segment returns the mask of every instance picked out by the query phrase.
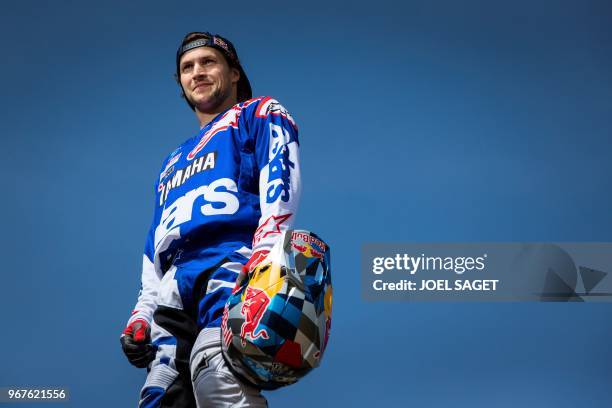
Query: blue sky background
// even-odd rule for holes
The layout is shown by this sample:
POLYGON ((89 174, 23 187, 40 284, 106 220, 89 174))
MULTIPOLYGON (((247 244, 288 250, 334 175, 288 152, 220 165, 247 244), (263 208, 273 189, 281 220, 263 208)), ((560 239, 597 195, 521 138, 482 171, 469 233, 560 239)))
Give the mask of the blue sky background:
POLYGON ((360 299, 359 256, 363 242, 381 241, 612 241, 612 4, 608 1, 411 1, 402 3, 383 0, 372 2, 180 2, 15 2, 4 4, 0 19, 1 151, 3 233, 1 239, 3 261, 0 306, 1 386, 60 385, 70 387, 74 407, 134 406, 146 373, 128 365, 117 341, 137 296, 142 247, 153 207, 152 185, 164 156, 197 130, 197 122, 173 83, 174 52, 187 31, 207 30, 225 35, 234 42, 257 95, 273 95, 287 107, 299 124, 304 191, 297 226, 315 231, 330 243, 333 252, 334 314, 330 344, 322 366, 296 385, 267 394, 271 407, 398 406, 423 407, 608 407, 612 398, 612 304, 429 303, 367 303, 360 299))

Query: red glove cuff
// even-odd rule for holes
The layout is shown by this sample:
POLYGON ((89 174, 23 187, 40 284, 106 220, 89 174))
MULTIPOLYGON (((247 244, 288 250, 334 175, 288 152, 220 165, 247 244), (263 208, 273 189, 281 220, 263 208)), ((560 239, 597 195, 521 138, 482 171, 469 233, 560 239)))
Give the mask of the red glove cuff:
POLYGON ((146 332, 149 325, 147 321, 143 319, 137 319, 132 322, 124 329, 123 333, 124 335, 133 337, 135 342, 142 342, 146 340, 146 332))

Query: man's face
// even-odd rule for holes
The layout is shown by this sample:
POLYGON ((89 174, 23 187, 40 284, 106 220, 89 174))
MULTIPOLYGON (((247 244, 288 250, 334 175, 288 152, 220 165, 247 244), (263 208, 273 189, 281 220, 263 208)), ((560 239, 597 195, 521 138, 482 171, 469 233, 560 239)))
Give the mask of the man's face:
POLYGON ((213 111, 224 104, 233 97, 233 90, 239 79, 239 73, 237 69, 230 67, 221 52, 213 48, 207 47, 199 47, 186 52, 181 58, 179 66, 180 81, 187 99, 201 112, 213 111))

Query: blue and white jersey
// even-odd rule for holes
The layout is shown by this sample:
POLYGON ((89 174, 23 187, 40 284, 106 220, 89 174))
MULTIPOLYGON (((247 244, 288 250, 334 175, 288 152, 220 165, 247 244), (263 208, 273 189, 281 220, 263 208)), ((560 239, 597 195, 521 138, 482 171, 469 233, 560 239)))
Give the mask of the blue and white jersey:
MULTIPOLYGON (((300 193, 300 173, 298 155, 298 129, 290 114, 275 100, 269 97, 259 97, 235 105, 217 116, 196 135, 182 144, 167 157, 155 185, 155 210, 152 224, 147 237, 143 259, 142 288, 130 322, 141 317, 150 322, 157 305, 160 282, 166 272, 174 265, 193 265, 225 250, 239 253, 248 259, 251 253, 271 249, 281 232, 290 228, 294 220, 300 193)), ((214 288, 221 287, 230 292, 237 275, 235 271, 217 278, 214 288)), ((210 306, 223 309, 227 296, 220 296, 210 306)), ((190 288, 180 286, 194 284, 187 281, 178 283, 180 295, 185 297, 190 288)))

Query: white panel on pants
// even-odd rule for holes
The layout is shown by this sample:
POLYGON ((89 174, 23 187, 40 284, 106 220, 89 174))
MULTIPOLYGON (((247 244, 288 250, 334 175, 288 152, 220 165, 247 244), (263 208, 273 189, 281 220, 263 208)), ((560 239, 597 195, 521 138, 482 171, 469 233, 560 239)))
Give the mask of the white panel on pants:
POLYGON ((263 408, 267 407, 267 402, 258 389, 249 384, 244 383, 234 375, 227 365, 221 351, 221 328, 206 328, 200 332, 191 353, 190 366, 194 392, 198 408, 217 408, 244 407, 263 408))

